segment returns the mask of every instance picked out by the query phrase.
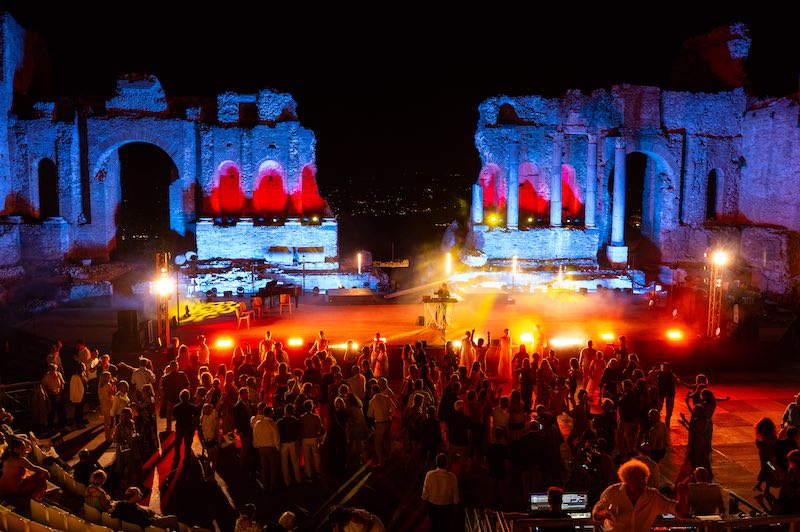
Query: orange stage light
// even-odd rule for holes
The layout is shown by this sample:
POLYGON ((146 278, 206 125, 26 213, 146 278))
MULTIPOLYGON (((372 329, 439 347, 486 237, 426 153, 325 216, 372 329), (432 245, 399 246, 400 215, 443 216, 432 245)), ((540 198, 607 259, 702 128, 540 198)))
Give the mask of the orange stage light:
POLYGON ((601 339, 606 342, 613 342, 615 339, 615 335, 612 333, 605 332, 607 333, 601 333, 600 336, 601 339))
POLYGON ((455 347, 456 349, 461 347, 461 340, 454 340, 451 342, 454 349, 455 347))
POLYGON ((233 346, 233 340, 230 338, 224 337, 222 338, 218 338, 216 341, 215 346, 218 348, 229 348, 233 346))
POLYGON ((560 348, 560 347, 579 346, 583 344, 584 340, 580 338, 574 337, 560 337, 558 338, 552 338, 549 342, 550 346, 560 348))
POLYGON ((520 339, 522 343, 532 343, 534 339, 532 333, 528 332, 529 333, 525 333, 521 334, 520 339))
POLYGON ((666 336, 668 340, 674 341, 678 341, 682 340, 684 336, 682 331, 677 329, 671 329, 667 331, 666 332, 666 336))
POLYGON ((289 338, 287 341, 287 345, 296 347, 297 346, 302 346, 303 344, 303 339, 301 338, 289 338))

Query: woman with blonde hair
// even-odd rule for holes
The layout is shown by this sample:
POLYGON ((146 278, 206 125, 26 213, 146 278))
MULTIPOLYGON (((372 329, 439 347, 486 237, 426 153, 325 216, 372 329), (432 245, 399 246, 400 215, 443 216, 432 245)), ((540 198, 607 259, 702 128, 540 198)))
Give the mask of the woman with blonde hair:
POLYGON ((96 470, 90 477, 90 482, 84 494, 84 503, 102 512, 110 512, 112 508, 112 498, 106 493, 102 487, 107 478, 107 474, 102 470, 96 470))

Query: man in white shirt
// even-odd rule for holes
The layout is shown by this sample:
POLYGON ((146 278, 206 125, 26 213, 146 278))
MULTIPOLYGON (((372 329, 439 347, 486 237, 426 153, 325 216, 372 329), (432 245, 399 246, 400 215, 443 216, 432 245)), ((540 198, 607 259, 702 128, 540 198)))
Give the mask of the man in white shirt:
POLYGON ((354 395, 359 398, 359 400, 363 401, 366 395, 366 378, 361 374, 359 366, 355 365, 352 369, 352 376, 344 381, 349 387, 354 395))
POLYGON ((371 389, 373 396, 368 405, 367 417, 374 419, 375 427, 374 435, 375 439, 375 448, 378 462, 377 467, 382 469, 390 452, 391 434, 392 416, 397 407, 391 398, 380 390, 378 385, 374 384, 371 389))
POLYGON ((136 392, 141 393, 145 385, 149 384, 155 387, 156 379, 155 375, 148 367, 148 359, 143 357, 139 358, 139 367, 132 372, 131 377, 131 382, 136 392))
POLYGON ((277 490, 279 486, 280 464, 279 457, 280 437, 277 425, 273 419, 274 413, 273 407, 261 403, 258 407, 258 414, 252 418, 251 422, 253 430, 253 446, 258 452, 261 468, 261 478, 263 487, 273 492, 277 490))
POLYGON ((443 531, 450 530, 450 522, 454 506, 459 503, 459 496, 458 481, 455 475, 447 470, 447 456, 443 453, 436 455, 436 463, 437 469, 428 472, 425 477, 422 494, 422 498, 425 503, 430 523, 430 531, 443 531))
POLYGON ((593 518, 598 521, 608 521, 614 532, 637 532, 649 530, 655 520, 659 515, 668 513, 675 514, 677 502, 665 497, 657 490, 646 485, 650 472, 646 465, 633 458, 618 468, 618 475, 622 482, 609 486, 601 495, 599 500, 593 508, 593 518))
POLYGON ((202 366, 208 366, 210 359, 210 349, 206 342, 206 339, 204 335, 200 335, 198 338, 199 342, 198 349, 198 363, 202 366))
POLYGON ((588 384, 591 373, 591 363, 596 359, 598 350, 594 349, 592 340, 587 340, 587 346, 580 351, 579 360, 579 365, 583 375, 582 388, 587 389, 588 384))

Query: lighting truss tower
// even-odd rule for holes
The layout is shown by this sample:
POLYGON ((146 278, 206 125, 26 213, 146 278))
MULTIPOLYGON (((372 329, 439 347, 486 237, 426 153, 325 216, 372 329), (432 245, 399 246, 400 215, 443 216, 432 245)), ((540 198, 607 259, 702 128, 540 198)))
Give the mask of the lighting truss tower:
POLYGON ((164 345, 168 345, 170 340, 169 308, 168 303, 171 293, 169 277, 170 263, 170 252, 157 252, 155 264, 156 268, 156 282, 155 282, 157 302, 157 318, 158 338, 165 338, 164 345))
POLYGON ((723 268, 727 262, 727 255, 721 251, 712 253, 710 263, 709 294, 706 337, 712 338, 719 335, 718 331, 720 327, 723 296, 723 281, 722 276, 723 268))

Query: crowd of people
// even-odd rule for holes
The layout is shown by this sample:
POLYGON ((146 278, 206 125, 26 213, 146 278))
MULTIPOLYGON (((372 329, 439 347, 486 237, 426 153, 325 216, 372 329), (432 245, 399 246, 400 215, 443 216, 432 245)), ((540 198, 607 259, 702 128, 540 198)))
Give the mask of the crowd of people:
MULTIPOLYGON (((367 463, 378 473, 394 460, 422 484, 421 495, 433 529, 447 530, 468 474, 488 480, 488 507, 517 510, 517 495, 551 489, 555 501, 559 489, 588 491, 595 506, 594 518, 624 520, 625 508, 642 496, 660 510, 673 509, 685 516, 725 512, 721 491, 713 481, 711 454, 714 414, 718 401, 704 373, 687 383, 677 377, 667 362, 645 369, 622 336, 603 353, 590 342, 573 358, 563 360, 542 344, 529 354, 524 345, 514 348, 507 329, 500 341, 500 358, 496 366, 487 357, 488 347, 468 330, 458 347, 449 341, 441 354, 432 355, 421 341, 401 348, 402 380, 393 388, 390 384, 388 347, 379 333, 359 350, 351 340, 336 354, 322 330, 301 363, 292 365, 285 347, 268 332, 253 350, 246 342, 234 349, 230 359, 213 359, 203 336, 192 350, 175 337, 168 350, 163 372, 157 376, 152 361, 142 356, 135 368, 98 355, 79 342, 66 380, 60 342, 52 348, 38 394, 40 421, 50 429, 85 425, 84 404, 100 409, 106 441, 114 444, 115 460, 109 472, 85 466, 86 503, 105 511, 118 508, 142 523, 171 523, 173 519, 138 510, 143 491, 142 464, 159 449, 160 439, 174 431, 173 471, 186 460, 197 460, 191 446, 196 434, 200 440, 204 473, 211 478, 217 468, 219 450, 236 440, 241 473, 256 479, 267 493, 349 472, 367 463), (674 485, 659 473, 659 464, 666 456, 678 386, 685 386, 689 418, 681 415, 677 421, 689 432, 686 460, 674 485), (104 490, 111 475, 119 506, 104 490), (157 432, 157 417, 165 418, 166 434, 157 432), (562 460, 562 443, 569 451, 569 461, 562 460), (625 488, 611 490, 620 478, 625 488)), ((783 437, 767 417, 756 426, 756 441, 763 466, 756 487, 768 507, 774 512, 800 511, 800 483, 795 472, 800 463, 797 440, 800 397, 785 410, 783 437), (781 488, 777 497, 769 489, 781 488)), ((4 454, 0 491, 22 490, 38 498, 47 473, 26 460, 25 441, 10 439, 4 454)), ((379 518, 362 510, 340 508, 328 518, 334 524, 346 518, 370 523, 370 530, 382 530, 379 518)), ((236 530, 259 530, 253 509, 243 508, 236 530)), ((288 511, 272 529, 292 529, 297 518, 288 511)))

